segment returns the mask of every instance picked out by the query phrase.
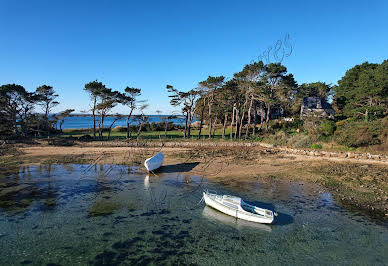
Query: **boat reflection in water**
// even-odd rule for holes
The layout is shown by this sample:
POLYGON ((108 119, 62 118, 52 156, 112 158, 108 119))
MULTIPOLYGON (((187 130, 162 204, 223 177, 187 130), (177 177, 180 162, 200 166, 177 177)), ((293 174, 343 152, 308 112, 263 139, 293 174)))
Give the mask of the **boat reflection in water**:
POLYGON ((252 228, 268 232, 271 232, 272 230, 271 226, 263 224, 251 222, 239 219, 237 219, 234 217, 227 215, 212 208, 207 206, 203 209, 202 215, 209 220, 219 222, 233 227, 239 230, 245 228, 252 228))
POLYGON ((150 180, 149 182, 150 175, 149 177, 148 173, 144 179, 144 186, 146 190, 148 190, 150 185, 150 180))

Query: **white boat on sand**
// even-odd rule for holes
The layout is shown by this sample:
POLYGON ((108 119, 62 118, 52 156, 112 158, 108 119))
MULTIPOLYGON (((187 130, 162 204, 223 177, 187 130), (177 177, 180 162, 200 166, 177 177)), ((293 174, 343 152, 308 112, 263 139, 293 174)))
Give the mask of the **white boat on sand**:
POLYGON ((162 166, 164 158, 164 156, 162 152, 160 152, 158 153, 152 157, 149 158, 145 160, 144 165, 148 171, 153 171, 157 169, 162 166))
POLYGON ((270 210, 257 207, 244 202, 241 198, 233 196, 227 195, 221 195, 210 193, 206 191, 203 195, 206 205, 226 214, 240 219, 252 222, 270 224, 274 221, 274 216, 277 216, 274 212, 270 210))

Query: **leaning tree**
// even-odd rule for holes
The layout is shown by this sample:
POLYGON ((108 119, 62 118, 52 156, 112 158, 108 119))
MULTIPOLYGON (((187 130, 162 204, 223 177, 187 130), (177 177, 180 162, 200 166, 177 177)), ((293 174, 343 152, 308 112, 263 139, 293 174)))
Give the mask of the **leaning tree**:
POLYGON ((50 129, 51 127, 49 121, 49 115, 52 108, 59 104, 59 102, 55 100, 58 96, 52 86, 44 85, 42 85, 36 89, 36 95, 38 96, 39 100, 39 105, 41 105, 44 112, 44 116, 46 123, 48 136, 50 133, 50 129))
POLYGON ((209 77, 205 80, 199 83, 199 87, 203 89, 204 89, 206 97, 206 101, 208 105, 208 118, 209 138, 213 137, 212 136, 212 108, 215 102, 215 90, 216 90, 221 87, 224 83, 225 77, 223 76, 215 76, 217 77, 211 76, 207 76, 209 77))
POLYGON ((106 88, 104 84, 103 83, 96 80, 85 84, 84 89, 86 91, 90 94, 90 97, 92 101, 92 105, 90 110, 92 111, 93 123, 93 136, 95 140, 96 138, 96 115, 98 102, 98 98, 103 92, 106 88))

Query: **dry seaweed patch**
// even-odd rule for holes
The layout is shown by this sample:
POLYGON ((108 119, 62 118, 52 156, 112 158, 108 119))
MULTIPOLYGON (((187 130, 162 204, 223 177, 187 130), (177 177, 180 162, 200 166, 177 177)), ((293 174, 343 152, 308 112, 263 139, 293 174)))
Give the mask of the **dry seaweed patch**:
POLYGON ((14 173, 18 171, 21 164, 23 163, 21 159, 22 153, 23 152, 14 145, 4 144, 4 143, 0 145, 0 174, 7 175, 14 173))

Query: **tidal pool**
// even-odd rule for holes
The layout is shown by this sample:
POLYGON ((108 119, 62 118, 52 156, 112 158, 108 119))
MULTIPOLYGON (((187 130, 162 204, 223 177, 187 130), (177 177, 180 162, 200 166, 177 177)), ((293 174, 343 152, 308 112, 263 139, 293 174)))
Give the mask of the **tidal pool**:
POLYGON ((388 224, 376 221, 362 215, 342 209, 332 198, 330 194, 320 192, 311 185, 295 182, 274 181, 270 183, 217 183, 202 177, 170 172, 153 176, 148 176, 135 168, 115 165, 49 165, 23 167, 18 174, 0 177, 0 265, 49 265, 104 264, 108 265, 149 264, 196 264, 200 265, 265 264, 314 264, 383 265, 388 262, 388 224), (275 225, 263 225, 240 221, 220 213, 199 203, 204 189, 241 196, 248 202, 277 210, 279 215, 275 225))

